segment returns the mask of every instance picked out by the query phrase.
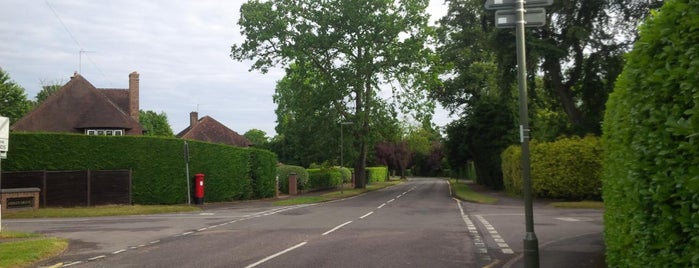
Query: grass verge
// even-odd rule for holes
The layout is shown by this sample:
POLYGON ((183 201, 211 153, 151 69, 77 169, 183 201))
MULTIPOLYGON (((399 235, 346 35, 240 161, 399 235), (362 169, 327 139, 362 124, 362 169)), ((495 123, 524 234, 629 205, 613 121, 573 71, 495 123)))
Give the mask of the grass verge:
POLYGON ((291 198, 285 200, 281 200, 273 203, 274 205, 279 206, 285 206, 292 205, 325 202, 345 198, 355 196, 363 193, 380 189, 399 184, 404 181, 398 180, 393 181, 381 182, 375 182, 367 185, 365 189, 361 189, 347 188, 340 190, 334 191, 320 195, 316 196, 303 196, 291 198))
POLYGON ((604 203, 600 201, 579 201, 575 202, 553 202, 548 205, 550 206, 558 208, 573 208, 594 209, 604 209, 604 203))
POLYGON ((181 212, 197 211, 202 209, 194 206, 180 205, 108 205, 106 206, 85 207, 63 208, 43 208, 36 210, 26 210, 7 212, 3 211, 3 218, 11 219, 22 218, 50 218, 83 217, 117 216, 130 215, 153 214, 181 212))
POLYGON ((468 187, 465 183, 459 183, 454 179, 450 179, 449 182, 451 184, 451 188, 455 197, 465 201, 478 203, 485 204, 492 204, 498 201, 498 199, 493 197, 488 196, 475 192, 468 187))
POLYGON ((0 267, 26 267, 36 263, 56 256, 62 253, 68 247, 68 242, 64 239, 43 237, 37 234, 16 232, 1 231, 0 234, 0 267), (1 241, 3 240, 12 240, 10 241, 1 241))

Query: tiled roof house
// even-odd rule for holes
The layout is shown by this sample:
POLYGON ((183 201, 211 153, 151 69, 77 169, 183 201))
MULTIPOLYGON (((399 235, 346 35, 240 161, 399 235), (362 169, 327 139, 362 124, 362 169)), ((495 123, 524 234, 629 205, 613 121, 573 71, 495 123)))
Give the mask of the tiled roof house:
POLYGON ((247 147, 251 146, 251 142, 244 137, 209 116, 205 116, 200 119, 198 117, 198 112, 190 112, 190 126, 186 128, 176 135, 178 138, 226 144, 241 147, 247 147))
POLYGON ((36 108, 19 120, 10 128, 14 131, 37 132, 60 132, 81 133, 89 135, 143 135, 143 129, 139 122, 139 75, 136 71, 129 74, 129 89, 99 89, 92 85, 87 79, 76 73, 71 80, 50 96, 36 108))

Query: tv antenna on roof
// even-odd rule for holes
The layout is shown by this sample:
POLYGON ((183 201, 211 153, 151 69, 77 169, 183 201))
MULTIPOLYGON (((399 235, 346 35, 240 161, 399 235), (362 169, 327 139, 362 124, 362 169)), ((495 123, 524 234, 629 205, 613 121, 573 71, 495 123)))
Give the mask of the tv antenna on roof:
POLYGON ((79 55, 79 69, 78 73, 81 74, 82 72, 81 73, 82 54, 85 53, 93 53, 96 51, 88 51, 81 49, 80 48, 79 55))

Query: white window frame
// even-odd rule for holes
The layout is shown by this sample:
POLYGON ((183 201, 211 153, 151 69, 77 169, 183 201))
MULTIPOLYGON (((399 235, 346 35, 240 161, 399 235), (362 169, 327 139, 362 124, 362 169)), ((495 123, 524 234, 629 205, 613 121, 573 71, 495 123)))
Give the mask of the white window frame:
POLYGON ((123 136, 124 134, 124 130, 122 129, 86 129, 85 132, 86 135, 92 135, 111 136, 123 136))

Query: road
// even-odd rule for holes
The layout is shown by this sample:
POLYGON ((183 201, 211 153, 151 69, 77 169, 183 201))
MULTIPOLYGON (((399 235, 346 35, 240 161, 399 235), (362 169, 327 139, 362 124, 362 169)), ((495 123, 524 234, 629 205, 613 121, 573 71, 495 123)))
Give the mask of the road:
MULTIPOLYGON (((41 265, 61 264, 65 267, 322 267, 484 267, 517 267, 520 258, 523 221, 521 206, 516 203, 496 205, 481 205, 456 201, 450 197, 448 185, 445 180, 430 178, 415 178, 406 183, 353 198, 326 203, 283 207, 273 207, 264 202, 238 203, 197 213, 98 218, 38 220, 7 220, 3 222, 9 230, 38 232, 71 239, 71 246, 65 254, 41 265)), ((601 211, 561 210, 535 207, 539 240, 542 247, 542 257, 547 255, 547 247, 557 248, 557 244, 568 245, 567 241, 601 235, 601 211)), ((588 249, 556 250, 555 254, 584 254, 588 249)), ((543 260, 542 264, 555 264, 543 260)))

